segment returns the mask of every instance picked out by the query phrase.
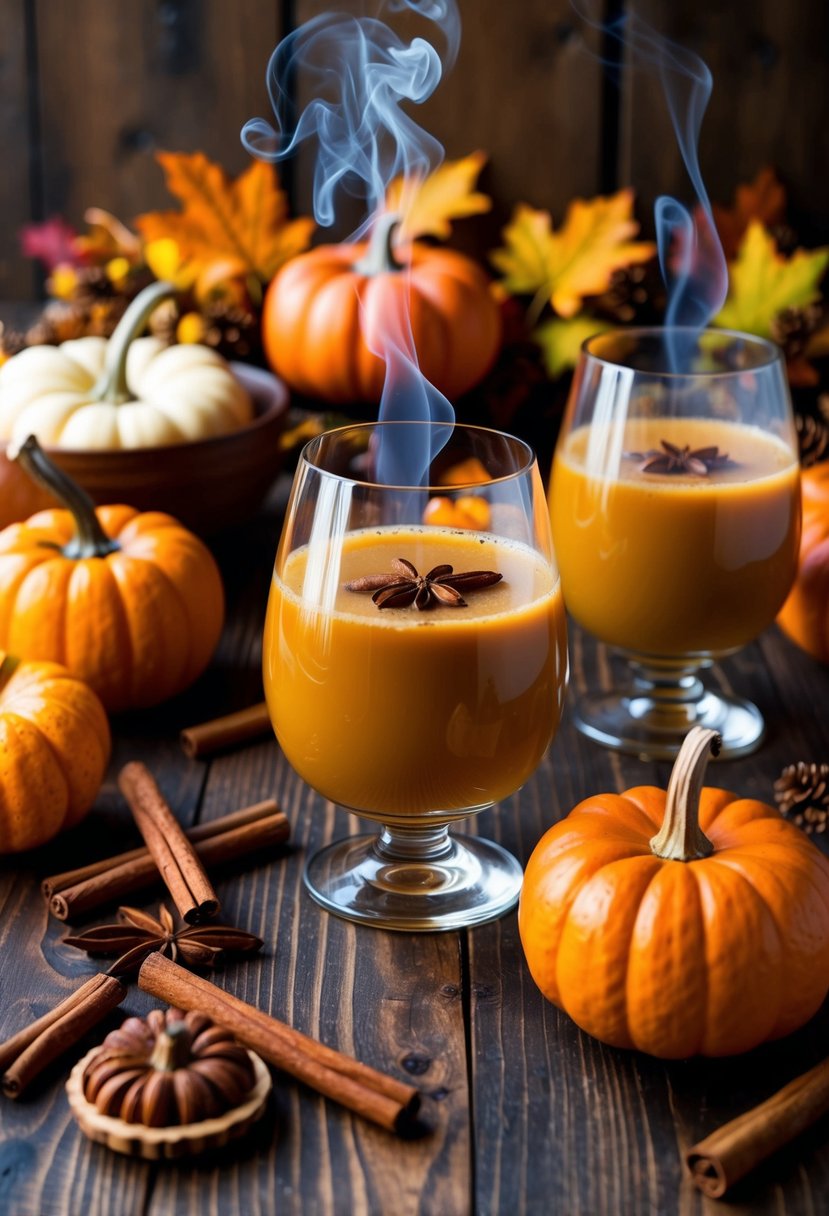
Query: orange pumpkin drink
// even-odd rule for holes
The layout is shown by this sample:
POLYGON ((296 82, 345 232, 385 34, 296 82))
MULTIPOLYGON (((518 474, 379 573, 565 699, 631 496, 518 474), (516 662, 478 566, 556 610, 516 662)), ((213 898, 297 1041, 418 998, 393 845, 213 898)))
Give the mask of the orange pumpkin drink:
POLYGON ((276 734, 288 759, 307 782, 330 799, 388 823, 430 818, 452 819, 512 794, 536 769, 558 726, 567 670, 565 621, 557 574, 551 565, 525 546, 483 533, 410 526, 358 530, 344 538, 331 603, 322 609, 317 591, 303 598, 303 590, 326 574, 309 566, 307 546, 290 553, 272 584, 264 640, 266 694, 276 734), (498 583, 469 589, 459 583, 466 607, 448 606, 436 599, 421 611, 405 593, 403 606, 377 606, 369 590, 348 590, 346 584, 394 573, 393 563, 402 557, 423 576, 438 566, 452 566, 454 574, 483 570, 501 573, 498 583))
POLYGON ((797 458, 790 445, 757 427, 709 418, 633 418, 613 433, 596 425, 576 427, 559 446, 553 466, 550 498, 554 537, 568 609, 579 623, 604 642, 639 654, 658 656, 702 655, 729 652, 753 639, 774 620, 795 575, 799 527, 799 475, 797 458), (590 462, 606 467, 610 443, 619 449, 617 476, 592 476, 590 462), (663 444, 663 440, 677 448, 701 452, 703 460, 684 468, 663 444))

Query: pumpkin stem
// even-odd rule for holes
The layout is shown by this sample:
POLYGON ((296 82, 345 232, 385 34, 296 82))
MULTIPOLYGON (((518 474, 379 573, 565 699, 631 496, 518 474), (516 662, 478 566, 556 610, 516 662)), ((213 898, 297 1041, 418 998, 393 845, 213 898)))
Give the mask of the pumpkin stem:
POLYGON ((189 1030, 184 1021, 170 1023, 158 1036, 148 1062, 150 1067, 158 1071, 173 1071, 187 1065, 191 1058, 191 1038, 189 1030))
POLYGON ((131 302, 108 341, 103 371, 92 391, 93 400, 116 404, 121 404, 135 399, 128 387, 126 376, 126 363, 130 345, 144 327, 149 317, 160 301, 175 294, 175 287, 170 283, 159 281, 148 286, 131 302))
POLYGON ((380 274, 396 272, 404 269, 404 265, 395 258, 393 244, 395 229, 401 224, 402 216, 395 212, 387 212, 380 216, 375 223, 367 250, 364 256, 354 263, 354 270, 363 275, 370 277, 380 274))
POLYGON ((94 503, 86 491, 48 458, 34 435, 30 435, 15 451, 10 448, 7 453, 8 457, 18 463, 30 478, 49 492, 73 515, 76 530, 75 535, 60 551, 65 557, 72 559, 103 557, 120 549, 119 544, 105 533, 96 515, 94 503))
POLYGON ((706 768, 710 755, 718 755, 721 745, 721 737, 716 731, 694 726, 684 740, 674 763, 668 786, 665 811, 660 831, 649 841, 651 851, 657 856, 670 860, 689 861, 709 856, 713 851, 713 845, 700 828, 698 820, 699 802, 706 768))

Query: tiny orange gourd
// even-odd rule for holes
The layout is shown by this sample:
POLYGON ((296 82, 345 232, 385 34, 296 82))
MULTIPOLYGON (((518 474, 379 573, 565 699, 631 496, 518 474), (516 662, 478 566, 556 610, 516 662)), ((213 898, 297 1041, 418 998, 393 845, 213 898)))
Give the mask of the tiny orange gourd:
POLYGON ((798 1029, 818 1010, 829 988, 829 862, 806 836, 769 805, 719 789, 701 787, 705 765, 716 734, 697 727, 688 734, 675 764, 667 792, 650 786, 587 798, 541 839, 528 862, 519 908, 519 931, 530 972, 545 997, 566 1011, 582 1029, 612 1046, 638 1049, 660 1058, 737 1054, 798 1029))
POLYGON ((103 705, 92 690, 63 667, 51 662, 24 662, 0 653, 0 855, 42 846, 64 828, 75 826, 92 806, 101 784, 110 754, 110 731, 103 705))
POLYGON ((203 671, 216 647, 223 623, 224 595, 218 567, 206 546, 169 515, 120 505, 95 508, 87 494, 48 459, 32 436, 21 445, 16 457, 25 470, 69 508, 43 511, 0 532, 0 647, 24 658, 60 662, 91 685, 109 711, 153 706, 183 690, 203 671))
POLYGON ((398 262, 391 238, 400 218, 390 213, 377 221, 370 243, 323 245, 290 260, 271 281, 263 304, 262 327, 264 347, 273 370, 298 392, 336 404, 380 402, 387 368, 368 334, 381 332, 386 323, 397 329, 411 329, 411 339, 421 373, 451 401, 472 388, 489 370, 501 345, 501 318, 485 273, 472 259, 460 253, 413 242, 398 262))
POLYGON ((777 618, 777 622, 789 638, 810 655, 822 662, 829 663, 829 462, 822 462, 801 471, 802 526, 798 570, 793 587, 777 618))

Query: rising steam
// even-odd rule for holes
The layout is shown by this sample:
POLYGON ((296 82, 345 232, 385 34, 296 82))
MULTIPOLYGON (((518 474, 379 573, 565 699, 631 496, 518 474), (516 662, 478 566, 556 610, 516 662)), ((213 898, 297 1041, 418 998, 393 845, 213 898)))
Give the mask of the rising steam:
POLYGON ((443 158, 443 147, 402 108, 404 102, 420 104, 429 98, 456 57, 461 25, 454 0, 387 0, 386 7, 392 13, 409 9, 437 25, 445 44, 443 61, 433 45, 420 36, 407 43, 388 24, 376 18, 329 13, 313 18, 286 37, 272 54, 267 71, 267 83, 276 124, 258 118, 248 121, 242 131, 242 142, 253 155, 275 162, 291 157, 305 140, 313 140, 316 149, 313 194, 314 215, 320 225, 329 226, 335 221, 337 192, 341 190, 367 198, 368 222, 381 206, 389 183, 400 174, 413 178, 426 176, 443 158), (299 115, 295 116, 289 86, 299 71, 312 98, 299 115))
MULTIPOLYGON (((461 32, 456 0, 385 0, 388 13, 409 11, 433 23, 443 42, 443 56, 422 36, 406 42, 380 18, 329 13, 313 18, 286 37, 273 52, 267 69, 267 83, 276 123, 257 118, 244 125, 241 142, 252 154, 276 163, 292 155, 308 139, 315 148, 313 211, 319 224, 328 227, 335 222, 338 197, 343 193, 366 199, 367 214, 356 235, 362 235, 380 217, 389 183, 402 174, 409 182, 426 176, 443 160, 443 146, 404 110, 403 103, 422 103, 430 97, 456 56, 461 32), (311 100, 297 116, 294 109, 290 87, 300 71, 311 100)), ((455 418, 451 404, 420 373, 411 327, 407 291, 385 292, 385 307, 363 315, 362 333, 370 349, 385 362, 386 373, 379 417, 385 421, 432 421, 450 424, 455 418)), ((389 484, 420 485, 435 454, 425 438, 423 449, 413 453, 385 444, 378 455, 378 479, 389 484)))
POLYGON ((701 123, 712 91, 712 76, 706 64, 696 54, 661 35, 635 15, 628 15, 609 27, 608 33, 622 43, 632 69, 655 70, 660 80, 680 152, 697 200, 693 211, 671 196, 660 196, 655 203, 655 223, 660 265, 668 294, 665 321, 666 330, 687 326, 694 334, 665 333, 671 367, 681 371, 687 364, 687 353, 695 344, 696 336, 723 306, 728 287, 727 267, 700 168, 698 151, 701 123))

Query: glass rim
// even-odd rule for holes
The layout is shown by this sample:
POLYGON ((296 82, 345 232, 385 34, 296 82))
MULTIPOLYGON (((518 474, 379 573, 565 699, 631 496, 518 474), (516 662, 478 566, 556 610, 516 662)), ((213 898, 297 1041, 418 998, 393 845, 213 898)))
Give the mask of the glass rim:
POLYGON ((370 489, 405 492, 416 491, 438 491, 445 495, 506 483, 526 475, 537 465, 536 455, 530 444, 512 433, 481 425, 462 422, 442 422, 419 420, 362 421, 350 422, 322 432, 306 442, 299 453, 298 462, 317 473, 341 482, 370 489), (373 432, 396 427, 446 428, 485 435, 493 435, 509 441, 524 457, 520 467, 502 475, 489 477, 484 482, 478 481, 446 484, 429 481, 417 484, 379 482, 368 478, 335 472, 311 460, 312 451, 331 439, 349 432, 373 432))
POLYGON ((581 354, 608 367, 617 367, 665 379, 680 379, 713 377, 724 378, 765 371, 769 368, 782 365, 783 355, 781 347, 771 340, 739 330, 707 326, 702 328, 691 326, 615 326, 592 334, 581 343, 581 354), (615 336, 625 336, 631 338, 656 337, 668 333, 694 335, 698 338, 708 335, 739 340, 765 353, 766 359, 752 367, 691 371, 673 371, 668 368, 657 370, 651 369, 638 369, 620 358, 614 359, 598 353, 591 349, 593 343, 615 336))

